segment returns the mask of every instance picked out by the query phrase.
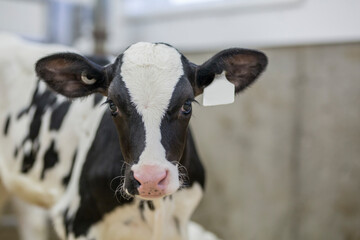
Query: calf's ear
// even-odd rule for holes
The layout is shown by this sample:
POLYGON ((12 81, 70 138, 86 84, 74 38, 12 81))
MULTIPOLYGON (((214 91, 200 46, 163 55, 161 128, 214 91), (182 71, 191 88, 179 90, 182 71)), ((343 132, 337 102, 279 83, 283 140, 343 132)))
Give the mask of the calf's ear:
POLYGON ((106 95, 109 82, 107 78, 106 69, 102 67, 82 56, 74 53, 58 53, 43 58, 38 61, 35 68, 38 77, 47 83, 47 85, 55 91, 65 96, 70 98, 83 97, 95 92, 99 92, 106 95))
POLYGON ((201 65, 196 67, 195 72, 194 82, 193 84, 195 95, 198 95, 202 93, 205 87, 212 83, 216 74, 220 74, 225 71, 225 75, 228 81, 229 81, 235 85, 235 92, 237 93, 243 90, 248 86, 263 72, 267 65, 267 59, 266 55, 259 51, 236 48, 232 48, 220 52, 201 65))

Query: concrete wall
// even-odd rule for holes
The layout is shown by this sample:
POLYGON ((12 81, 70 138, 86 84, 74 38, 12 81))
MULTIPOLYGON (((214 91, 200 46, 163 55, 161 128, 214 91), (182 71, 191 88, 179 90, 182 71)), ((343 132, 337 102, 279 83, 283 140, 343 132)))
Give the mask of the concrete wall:
MULTIPOLYGON (((200 154, 206 166, 208 179, 206 194, 200 207, 193 218, 226 240, 248 239, 261 240, 314 240, 320 239, 335 240, 347 239, 351 240, 360 239, 360 43, 354 44, 265 49, 270 61, 268 69, 257 83, 238 96, 235 104, 225 106, 209 107, 195 106, 192 126, 200 154)), ((202 54, 185 54, 194 62, 201 63, 214 54, 212 52, 202 54)))

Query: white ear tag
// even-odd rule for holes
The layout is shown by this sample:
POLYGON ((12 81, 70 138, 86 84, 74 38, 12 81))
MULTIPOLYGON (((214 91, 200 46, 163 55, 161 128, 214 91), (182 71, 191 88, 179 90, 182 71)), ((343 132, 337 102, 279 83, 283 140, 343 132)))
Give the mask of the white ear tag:
POLYGON ((233 103, 235 98, 235 85, 227 80, 225 76, 225 70, 223 73, 219 75, 215 75, 215 77, 212 83, 205 88, 204 87, 203 96, 203 106, 211 106, 227 104, 233 103))

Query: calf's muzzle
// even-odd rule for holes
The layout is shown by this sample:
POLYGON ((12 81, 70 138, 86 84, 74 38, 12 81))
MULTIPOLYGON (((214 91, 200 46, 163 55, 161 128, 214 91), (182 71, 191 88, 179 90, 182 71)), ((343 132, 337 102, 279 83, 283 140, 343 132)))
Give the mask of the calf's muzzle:
POLYGON ((169 182, 169 171, 165 168, 160 166, 152 165, 144 165, 134 170, 134 179, 139 183, 138 190, 140 197, 149 198, 158 198, 166 195, 167 189, 169 182))

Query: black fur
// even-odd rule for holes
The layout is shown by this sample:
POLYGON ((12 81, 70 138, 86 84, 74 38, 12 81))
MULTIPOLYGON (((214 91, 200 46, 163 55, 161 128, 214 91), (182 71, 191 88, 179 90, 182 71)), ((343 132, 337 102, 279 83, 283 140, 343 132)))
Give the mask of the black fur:
POLYGON ((118 140, 118 135, 110 114, 107 112, 102 119, 91 147, 88 153, 82 169, 79 186, 80 206, 75 215, 76 216, 68 216, 68 224, 72 225, 67 227, 74 232, 76 237, 86 234, 91 225, 101 220, 104 215, 115 208, 132 202, 132 199, 124 199, 119 192, 115 194, 111 188, 111 184, 117 187, 120 183, 120 176, 124 174, 123 159, 118 140))
POLYGON ((145 148, 145 127, 142 118, 137 111, 134 105, 132 104, 130 95, 121 76, 120 68, 122 63, 122 56, 119 56, 115 64, 118 66, 113 72, 114 77, 111 84, 111 89, 108 93, 108 99, 114 102, 118 106, 119 111, 118 115, 113 117, 113 123, 115 123, 120 140, 120 145, 124 159, 128 164, 125 165, 125 186, 130 194, 134 195, 138 193, 138 189, 139 183, 134 177, 133 173, 130 168, 131 165, 138 162, 141 154, 145 148))
POLYGON ((146 221, 144 213, 145 209, 145 205, 144 202, 146 202, 142 200, 141 202, 140 200, 139 207, 138 205, 141 217, 141 218, 145 223, 146 221))
POLYGON ((38 149, 31 149, 30 153, 25 154, 23 160, 21 170, 22 173, 27 173, 32 167, 35 161, 37 155, 38 149))
POLYGON ((44 179, 46 171, 51 168, 55 166, 58 162, 59 161, 58 157, 58 153, 55 149, 55 143, 53 139, 50 146, 45 153, 44 158, 44 163, 43 168, 41 174, 41 179, 44 179))
POLYGON ((19 149, 18 147, 15 147, 14 153, 14 157, 17 158, 18 153, 19 149))
POLYGON ((29 140, 31 144, 31 149, 29 153, 25 153, 23 159, 21 171, 26 174, 32 167, 36 159, 39 147, 38 144, 38 137, 42 121, 42 118, 46 110, 54 104, 56 100, 56 95, 50 91, 46 89, 41 95, 38 91, 39 85, 39 82, 33 96, 32 101, 27 109, 23 110, 18 116, 20 117, 24 114, 27 114, 32 107, 36 109, 32 120, 29 127, 29 132, 23 141, 23 145, 29 140))
POLYGON ((178 217, 174 216, 173 218, 176 228, 177 231, 179 235, 181 235, 180 222, 178 217))
POLYGON ((68 175, 65 176, 62 180, 62 184, 65 186, 67 186, 70 180, 73 170, 75 162, 77 155, 77 150, 75 150, 72 160, 71 166, 69 171, 68 175))
POLYGON ((156 210, 155 209, 155 207, 152 201, 147 201, 148 208, 152 211, 156 210))
POLYGON ((51 115, 50 126, 50 130, 59 130, 61 127, 61 125, 71 105, 71 102, 69 101, 64 101, 58 106, 54 109, 51 115))
POLYGON ((103 98, 104 97, 100 94, 95 94, 94 101, 94 107, 100 103, 103 98))
POLYGON ((6 136, 7 135, 10 124, 11 118, 9 115, 6 119, 5 125, 4 128, 4 135, 6 136))

